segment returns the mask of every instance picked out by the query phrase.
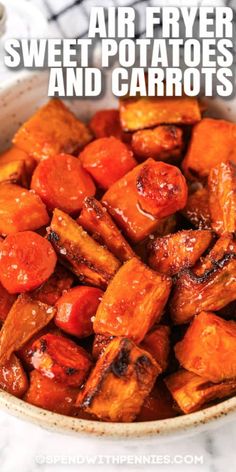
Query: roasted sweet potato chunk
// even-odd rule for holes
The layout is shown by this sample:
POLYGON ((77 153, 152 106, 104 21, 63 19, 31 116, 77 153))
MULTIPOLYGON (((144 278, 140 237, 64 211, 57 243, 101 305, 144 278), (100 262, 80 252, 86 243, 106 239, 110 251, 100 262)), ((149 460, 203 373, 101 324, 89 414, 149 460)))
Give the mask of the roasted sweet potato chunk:
POLYGON ((223 162, 210 170, 208 181, 209 195, 209 206, 211 218, 211 225, 215 232, 219 234, 234 232, 236 231, 236 152, 235 155, 235 164, 229 161, 223 162))
POLYGON ((171 279, 165 276, 154 272, 135 257, 122 266, 109 285, 98 308, 94 322, 94 329, 95 333, 118 336, 126 336, 137 342, 140 342, 154 323, 159 321, 170 292, 171 286, 171 279))
POLYGON ((15 294, 11 294, 5 289, 1 283, 0 284, 0 323, 5 321, 6 318, 13 304, 16 300, 16 296, 17 297, 15 294))
POLYGON ((96 138, 100 138, 112 136, 122 140, 123 133, 120 122, 119 110, 115 109, 103 109, 105 110, 100 110, 95 113, 89 123, 89 126, 93 133, 96 138))
POLYGON ((27 402, 34 405, 44 409, 65 415, 73 416, 76 412, 75 404, 79 389, 70 387, 62 383, 57 382, 44 376, 39 372, 39 371, 35 370, 30 373, 30 385, 28 390, 24 398, 27 402))
POLYGON ((183 369, 171 375, 165 379, 165 382, 174 399, 182 411, 187 414, 199 410, 204 404, 205 406, 214 400, 223 399, 228 397, 236 392, 236 380, 234 379, 218 383, 213 383, 206 379, 186 370, 183 369))
POLYGON ((136 346, 131 340, 124 338, 116 338, 110 343, 105 351, 99 359, 85 385, 84 389, 78 396, 76 404, 81 408, 103 420, 112 421, 129 422, 134 420, 140 409, 145 398, 151 390, 154 384, 155 380, 161 369, 149 353, 136 346))
POLYGON ((38 300, 49 305, 54 305, 62 295, 65 292, 70 289, 73 283, 74 279, 73 274, 65 268, 58 263, 54 272, 45 283, 35 290, 30 293, 30 297, 36 300, 38 300))
POLYGON ((89 355, 84 349, 71 340, 63 336, 49 333, 42 336, 33 343, 32 348, 32 363, 34 367, 47 377, 56 381, 64 383, 66 385, 74 387, 79 387, 84 381, 87 376, 92 365, 89 355))
POLYGON ((99 242, 104 245, 122 262, 128 260, 134 256, 134 252, 119 230, 104 206, 93 197, 87 197, 84 201, 81 213, 77 221, 86 230, 99 242))
POLYGON ((136 419, 139 422, 160 420, 170 418, 177 416, 177 412, 173 405, 173 399, 163 381, 158 379, 152 390, 149 394, 145 399, 140 411, 136 419))
POLYGON ((202 229, 207 229, 211 228, 211 222, 209 206, 209 194, 207 189, 203 187, 204 188, 200 188, 193 193, 188 196, 186 207, 182 210, 182 214, 197 228, 202 229))
POLYGON ((24 165, 27 177, 27 183, 30 179, 33 171, 36 165, 36 161, 30 156, 27 153, 20 149, 15 146, 12 146, 0 155, 0 165, 10 164, 17 161, 17 162, 21 161, 24 165))
POLYGON ((13 233, 18 231, 35 230, 45 225, 50 221, 45 206, 39 197, 33 193, 14 184, 2 183, 0 186, 0 234, 6 234, 13 233))
POLYGON ((176 356, 181 365, 188 370, 213 382, 220 382, 229 379, 236 378, 236 321, 227 321, 212 313, 203 311, 199 315, 195 317, 187 331, 182 341, 176 344, 175 349, 176 356))
POLYGON ((135 132, 132 136, 132 142, 131 142, 134 153, 138 158, 144 160, 151 157, 156 160, 167 160, 170 158, 180 158, 183 148, 183 133, 182 129, 172 125, 167 126, 159 126, 153 129, 146 130, 142 130, 135 132))
POLYGON ((35 333, 48 324, 55 314, 55 309, 52 307, 37 301, 34 301, 25 295, 20 295, 9 312, 1 330, 0 337, 0 365, 2 365, 8 360, 9 360, 12 353, 19 350, 35 333))
POLYGON ((101 334, 96 334, 94 338, 93 344, 92 353, 94 359, 97 360, 100 356, 105 350, 114 337, 101 334))
POLYGON ((105 288, 120 266, 120 262, 105 248, 99 244, 86 233, 83 228, 76 223, 71 217, 61 211, 56 209, 53 215, 48 237, 51 242, 63 261, 82 282, 105 288))
POLYGON ((91 133, 85 125, 75 117, 73 113, 58 99, 53 99, 41 108, 27 121, 19 128, 13 139, 13 143, 19 148, 34 158, 38 161, 44 158, 61 153, 65 153, 72 154, 78 150, 83 148, 92 138, 91 133))
POLYGON ((149 248, 149 264, 154 270, 172 276, 176 274, 182 270, 193 266, 200 257, 207 249, 212 239, 212 233, 208 230, 184 230, 173 234, 170 234, 162 238, 155 239, 151 244, 149 248))
POLYGON ((0 183, 6 182, 10 182, 18 184, 24 187, 27 187, 28 181, 24 162, 22 160, 17 161, 13 161, 5 164, 1 164, 1 158, 0 161, 0 183))
POLYGON ((17 397, 22 397, 25 393, 28 387, 28 380, 20 361, 13 353, 9 360, 4 363, 4 364, 0 366, 0 388, 17 397))
POLYGON ((134 131, 146 128, 151 128, 158 125, 165 124, 185 124, 187 125, 196 123, 201 119, 201 115, 199 105, 197 100, 189 97, 153 97, 155 98, 147 97, 136 98, 120 99, 120 117, 122 128, 126 131, 134 131))
POLYGON ((145 350, 148 351, 161 367, 162 371, 165 371, 168 365, 170 350, 170 330, 169 326, 163 325, 159 325, 153 329, 150 333, 147 333, 142 342, 140 346, 145 350))
POLYGON ((212 168, 216 166, 220 163, 229 160, 236 162, 236 124, 227 121, 208 118, 204 118, 194 127, 190 144, 188 151, 183 161, 182 167, 186 176, 191 179, 206 178, 212 168))

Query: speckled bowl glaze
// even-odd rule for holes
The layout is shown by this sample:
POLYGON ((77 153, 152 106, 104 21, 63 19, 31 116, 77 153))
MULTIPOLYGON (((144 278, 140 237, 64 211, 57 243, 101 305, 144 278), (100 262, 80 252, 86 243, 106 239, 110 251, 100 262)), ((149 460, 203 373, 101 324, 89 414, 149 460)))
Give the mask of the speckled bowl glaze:
MULTIPOLYGON (((145 440, 171 438, 189 435, 218 426, 222 423, 236 418, 236 396, 230 399, 195 413, 170 419, 138 423, 108 423, 71 418, 44 410, 26 403, 5 392, 0 391, 0 407, 13 415, 36 424, 47 429, 53 429, 60 432, 78 434, 86 436, 92 435, 101 438, 120 439, 124 438, 145 440)), ((21 123, 27 118, 41 105, 48 100, 47 93, 47 73, 43 72, 35 74, 23 73, 19 74, 10 82, 0 85, 0 149, 4 150, 9 144, 14 133, 21 123)), ((115 100, 108 91, 100 100, 89 99, 67 100, 67 105, 83 120, 87 121, 95 110, 115 106, 115 100)), ((208 107, 212 116, 225 118, 236 122, 236 99, 225 101, 213 99, 208 101, 208 107)))

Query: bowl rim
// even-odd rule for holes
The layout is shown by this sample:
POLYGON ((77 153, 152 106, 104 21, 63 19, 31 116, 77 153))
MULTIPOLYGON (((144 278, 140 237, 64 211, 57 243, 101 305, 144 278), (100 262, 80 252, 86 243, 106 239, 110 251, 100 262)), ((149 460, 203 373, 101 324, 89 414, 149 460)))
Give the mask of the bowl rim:
MULTIPOLYGON (((159 438, 159 439, 170 436, 177 436, 190 435, 205 430, 211 426, 217 426, 223 421, 231 421, 236 414, 236 396, 199 411, 192 413, 162 420, 128 423, 113 423, 82 419, 66 416, 43 409, 27 403, 23 400, 16 397, 0 389, 0 408, 17 417, 35 424, 44 428, 54 430, 58 432, 79 434, 85 436, 96 436, 99 438, 113 438, 120 439, 128 438, 130 439, 159 438)), ((46 71, 38 72, 20 71, 8 80, 0 83, 0 98, 20 85, 27 85, 28 81, 41 81, 43 76, 47 77, 46 71)), ((25 87, 25 93, 27 93, 27 87, 25 87)))

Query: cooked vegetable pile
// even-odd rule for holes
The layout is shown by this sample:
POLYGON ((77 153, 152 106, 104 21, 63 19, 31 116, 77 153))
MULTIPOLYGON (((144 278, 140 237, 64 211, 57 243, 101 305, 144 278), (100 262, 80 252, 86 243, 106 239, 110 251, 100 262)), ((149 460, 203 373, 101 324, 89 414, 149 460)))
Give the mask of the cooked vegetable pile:
POLYGON ((82 418, 118 422, 126 422, 162 419, 193 412, 236 393, 236 242, 234 236, 236 229, 236 124, 202 116, 203 109, 196 99, 184 98, 127 98, 121 101, 119 110, 101 110, 95 113, 88 126, 79 121, 60 100, 52 100, 36 112, 14 135, 12 147, 0 156, 0 346, 0 388, 34 405, 59 413, 82 418))

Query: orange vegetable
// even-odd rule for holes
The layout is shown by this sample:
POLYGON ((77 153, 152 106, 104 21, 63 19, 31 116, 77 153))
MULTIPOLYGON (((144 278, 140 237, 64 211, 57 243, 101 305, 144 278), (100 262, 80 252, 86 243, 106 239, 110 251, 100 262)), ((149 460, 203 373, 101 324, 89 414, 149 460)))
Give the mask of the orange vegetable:
POLYGON ((149 250, 149 265, 155 270, 171 276, 176 274, 182 270, 193 266, 200 257, 207 249, 212 239, 212 233, 208 230, 184 230, 173 234, 170 234, 162 238, 155 239, 151 244, 149 250))
POLYGON ((37 288, 50 277, 54 270, 56 262, 56 255, 49 241, 48 241, 36 233, 29 231, 22 232, 8 235, 5 240, 1 243, 0 250, 0 281, 9 293, 16 293, 23 292, 37 288))
POLYGON ((126 261, 134 256, 134 252, 117 227, 104 206, 93 197, 87 197, 84 201, 80 215, 77 221, 86 230, 97 240, 104 245, 122 262, 126 261))
POLYGON ((0 366, 0 388, 17 397, 22 397, 26 391, 28 387, 28 380, 20 361, 13 353, 9 360, 5 364, 0 366))
POLYGON ((34 172, 31 183, 31 187, 41 198, 49 210, 50 209, 58 208, 68 213, 76 213, 81 209, 84 198, 95 194, 95 187, 89 175, 82 167, 78 159, 72 156, 65 154, 58 155, 52 156, 47 159, 40 162, 34 172))
POLYGON ((0 322, 4 322, 7 316, 7 315, 16 299, 16 295, 11 294, 3 287, 1 283, 0 284, 0 322))
POLYGON ((221 236, 215 243, 213 247, 207 255, 199 260, 199 262, 194 266, 193 271, 197 276, 203 276, 208 272, 214 270, 220 262, 220 261, 226 257, 232 257, 236 252, 236 244, 233 238, 233 234, 228 233, 221 236))
POLYGON ((123 133, 120 122, 119 111, 115 109, 103 109, 105 110, 100 110, 95 113, 89 123, 89 126, 93 133, 96 138, 100 138, 113 136, 119 139, 122 139, 124 133, 123 133))
POLYGON ((136 342, 140 342, 154 323, 159 321, 170 292, 171 286, 171 279, 154 272, 137 259, 133 258, 124 264, 119 270, 110 283, 102 299, 97 311, 94 323, 94 329, 95 333, 105 334, 117 336, 125 336, 132 339, 136 342))
POLYGON ((104 137, 96 140, 86 146, 79 156, 81 162, 83 166, 91 175, 100 187, 107 189, 114 183, 135 167, 136 163, 131 150, 120 140, 114 137, 104 137))
POLYGON ((140 346, 145 350, 149 352, 164 372, 167 368, 169 360, 170 348, 170 330, 169 326, 160 325, 155 327, 154 327, 152 331, 146 334, 140 346))
POLYGON ((27 177, 27 180, 29 180, 36 165, 36 161, 30 156, 27 153, 20 149, 15 146, 11 146, 11 147, 1 154, 0 155, 0 165, 9 164, 13 162, 23 162, 27 177))
POLYGON ((49 323, 55 314, 55 309, 52 307, 37 301, 31 299, 25 295, 20 295, 9 312, 1 330, 0 337, 0 365, 9 360, 12 353, 19 350, 32 336, 49 323))
POLYGON ((220 163, 229 160, 236 162, 236 153, 235 149, 236 145, 236 124, 227 121, 208 118, 204 118, 194 127, 190 144, 188 151, 183 161, 182 167, 187 177, 191 179, 202 178, 206 178, 212 168, 216 166, 220 163))
POLYGON ((31 298, 38 300, 49 305, 55 305, 55 304, 65 291, 69 290, 73 284, 74 278, 72 274, 59 264, 58 263, 55 270, 45 283, 30 293, 31 298))
POLYGON ((177 412, 174 408, 172 398, 168 390, 163 381, 158 379, 157 383, 154 386, 152 390, 149 394, 145 399, 140 411, 136 419, 139 422, 160 420, 170 418, 177 416, 177 412))
POLYGON ((19 128, 13 139, 13 143, 19 148, 34 158, 38 161, 44 158, 61 153, 65 153, 72 154, 81 149, 90 141, 92 137, 88 128, 79 120, 75 116, 59 99, 53 99, 41 108, 27 121, 19 128))
POLYGON ((101 334, 95 334, 93 343, 92 354, 94 359, 97 360, 100 356, 104 352, 108 345, 114 337, 101 334))
POLYGON ((81 393, 79 393, 76 404, 79 407, 103 420, 112 421, 128 422, 133 421, 140 410, 144 400, 151 390, 157 376, 160 372, 160 368, 151 355, 138 347, 131 340, 124 338, 117 338, 112 340, 97 362, 81 393))
POLYGON ((49 223, 49 218, 45 206, 39 197, 33 193, 14 184, 1 183, 0 186, 0 233, 5 234, 14 233, 18 231, 35 230, 49 223))
POLYGON ((68 386, 79 387, 85 380, 92 365, 89 355, 84 349, 66 337, 50 333, 49 333, 44 335, 35 341, 32 346, 32 363, 34 367, 47 377, 56 381, 61 382, 68 386))
POLYGON ((196 227, 200 229, 207 229, 211 228, 210 214, 209 207, 209 194, 207 188, 199 188, 198 190, 188 196, 186 207, 182 210, 182 214, 196 227))
POLYGON ((1 163, 1 158, 0 161, 0 183, 9 182, 15 183, 24 186, 22 187, 27 187, 28 183, 26 171, 24 162, 19 160, 20 161, 13 161, 8 163, 2 164, 1 163))
POLYGON ((72 335, 79 337, 85 337, 93 334, 93 324, 91 319, 96 313, 98 307, 104 293, 100 289, 93 287, 79 286, 73 288, 59 298, 56 304, 57 311, 55 319, 55 324, 64 331, 72 335))
POLYGON ((182 341, 176 344, 175 349, 176 356, 181 365, 188 370, 213 382, 219 382, 236 377, 236 321, 227 321, 217 316, 213 313, 203 311, 195 318, 186 333, 182 341))
POLYGON ((132 136, 132 149, 135 155, 144 160, 148 158, 152 158, 156 160, 167 160, 170 158, 176 158, 180 157, 183 149, 183 133, 182 129, 172 125, 167 126, 159 126, 153 129, 143 130, 135 132, 132 136))
POLYGON ((209 196, 209 206, 211 218, 211 223, 213 230, 219 234, 227 232, 236 232, 236 165, 229 161, 226 161, 211 169, 208 180, 209 196))
POLYGON ((236 383, 235 379, 224 381, 226 382, 214 383, 210 382, 208 379, 201 377, 191 372, 182 369, 165 378, 165 382, 174 399, 182 411, 187 414, 199 410, 204 404, 205 406, 214 400, 223 399, 228 397, 236 392, 236 383))
POLYGON ((30 385, 28 390, 24 398, 26 402, 47 410, 62 414, 71 416, 75 415, 76 411, 75 404, 76 398, 78 394, 79 389, 70 387, 62 383, 59 383, 42 375, 37 370, 33 370, 30 375, 30 385))

